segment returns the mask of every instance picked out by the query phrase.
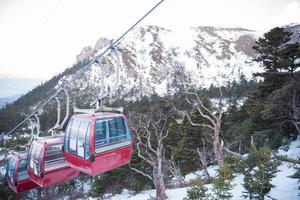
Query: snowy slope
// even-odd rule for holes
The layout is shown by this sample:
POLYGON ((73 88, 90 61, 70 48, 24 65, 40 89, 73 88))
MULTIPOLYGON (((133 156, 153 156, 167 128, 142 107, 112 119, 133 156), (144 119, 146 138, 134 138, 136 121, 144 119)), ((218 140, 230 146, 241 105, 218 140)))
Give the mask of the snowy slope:
MULTIPOLYGON (((289 177, 294 174, 296 170, 289 163, 283 162, 279 167, 278 166, 279 171, 276 176, 272 181, 272 182, 276 187, 272 189, 269 195, 274 198, 280 200, 298 200, 300 199, 298 187, 300 186, 297 179, 293 179, 289 177)), ((155 197, 155 190, 150 190, 144 191, 136 195, 132 195, 129 190, 125 190, 120 194, 113 196, 108 195, 110 200, 125 200, 123 199, 132 200, 142 200, 149 199, 150 196, 155 197)), ((287 151, 284 151, 282 147, 278 152, 278 155, 286 155, 291 158, 296 159, 300 156, 300 136, 298 139, 290 144, 287 151)), ((239 200, 243 199, 242 197, 244 189, 242 185, 243 181, 244 175, 238 174, 235 178, 233 182, 236 185, 232 191, 233 196, 232 200, 239 200)), ((186 195, 187 187, 183 188, 169 189, 166 192, 169 200, 182 200, 186 195)), ((198 171, 190 174, 185 177, 186 181, 190 181, 202 175, 202 171, 198 171)), ((209 173, 213 176, 217 173, 215 173, 216 166, 209 167, 209 173)), ((207 186, 210 192, 211 192, 212 185, 210 184, 205 186, 207 186)), ((266 200, 270 199, 266 197, 266 200)), ((94 200, 91 197, 90 200, 94 200)))
MULTIPOLYGON (((174 74, 179 65, 185 66, 181 72, 190 77, 192 85, 198 87, 202 86, 207 87, 212 83, 217 84, 223 84, 228 81, 238 80, 243 73, 249 80, 253 73, 261 70, 259 64, 252 61, 254 53, 252 47, 256 38, 260 36, 260 33, 248 30, 236 28, 194 27, 178 32, 155 26, 145 26, 136 28, 120 41, 117 47, 121 65, 121 72, 119 86, 119 92, 123 97, 134 98, 142 92, 145 95, 149 95, 155 92, 160 95, 165 95, 167 92, 167 85, 172 83, 174 78, 174 74)), ((100 81, 100 73, 99 66, 93 66, 78 79, 71 84, 70 90, 78 88, 74 95, 81 95, 80 93, 90 97, 95 96, 95 91, 99 91, 100 81)), ((105 85, 112 85, 115 77, 116 58, 111 54, 104 58, 105 64, 103 65, 105 69, 105 85)), ((86 59, 90 59, 94 56, 99 54, 104 49, 95 49, 90 51, 87 55, 86 59)), ((76 75, 72 74, 67 76, 63 76, 56 87, 57 89, 65 80, 69 80, 76 75)))

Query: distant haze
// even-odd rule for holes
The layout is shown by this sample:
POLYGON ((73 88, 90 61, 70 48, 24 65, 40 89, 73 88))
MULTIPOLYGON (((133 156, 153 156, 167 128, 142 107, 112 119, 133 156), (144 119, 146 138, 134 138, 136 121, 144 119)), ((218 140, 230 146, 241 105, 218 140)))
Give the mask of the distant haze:
POLYGON ((28 79, 22 78, 24 79, 14 78, 0 78, 0 98, 6 98, 8 97, 19 96, 26 93, 30 90, 32 89, 40 83, 42 82, 41 80, 37 79, 28 79))
MULTIPOLYGON (((89 45, 93 46, 99 37, 115 38, 124 31, 142 15, 158 2, 158 0, 64 0, 0 0, 0 7, 0 75, 41 79, 48 79, 74 64, 77 55, 83 47, 89 45)), ((275 26, 300 22, 300 0, 165 0, 162 5, 143 22, 141 26, 151 24, 171 29, 175 29, 184 31, 187 27, 208 25, 222 27, 241 27, 261 31, 265 31, 275 26)))

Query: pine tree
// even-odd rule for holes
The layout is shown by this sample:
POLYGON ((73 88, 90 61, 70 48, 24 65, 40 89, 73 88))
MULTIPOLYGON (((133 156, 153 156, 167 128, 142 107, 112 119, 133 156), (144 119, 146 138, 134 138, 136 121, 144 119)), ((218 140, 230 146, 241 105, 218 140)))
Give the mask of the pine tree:
POLYGON ((209 189, 202 184, 204 183, 199 183, 199 184, 192 186, 187 190, 187 197, 183 199, 186 200, 207 200, 211 197, 210 196, 207 192, 208 190, 209 189))
POLYGON ((297 42, 298 43, 286 44, 285 47, 281 50, 280 55, 281 59, 281 64, 278 68, 286 72, 293 74, 300 66, 300 62, 296 61, 299 59, 300 55, 300 44, 297 42))
POLYGON ((262 63, 265 70, 265 72, 254 74, 263 78, 254 91, 249 96, 249 100, 245 103, 248 107, 249 117, 250 123, 253 128, 249 131, 255 134, 256 138, 263 142, 268 140, 269 145, 274 148, 280 146, 283 137, 292 137, 296 131, 291 119, 292 113, 293 96, 298 97, 300 94, 298 90, 295 90, 295 82, 299 82, 296 77, 297 72, 296 71, 300 64, 297 60, 300 58, 300 48, 298 43, 290 43, 292 33, 286 31, 285 28, 281 28, 277 27, 264 34, 263 38, 259 38, 254 47, 253 47, 256 52, 256 56, 255 60, 262 63))
POLYGON ((272 29, 268 32, 264 34, 264 37, 260 38, 256 41, 256 45, 252 47, 256 51, 257 55, 257 58, 256 56, 255 61, 262 62, 266 72, 277 72, 279 67, 282 65, 282 60, 280 56, 283 45, 287 43, 291 38, 292 33, 285 31, 285 29, 283 28, 277 27, 272 29))
POLYGON ((298 52, 298 59, 300 55, 298 49, 300 44, 288 44, 291 38, 292 33, 288 32, 283 28, 276 27, 272 29, 268 32, 264 34, 264 37, 260 38, 256 41, 256 45, 252 47, 256 52, 256 57, 254 60, 262 63, 265 70, 265 72, 255 74, 256 76, 260 76, 264 78, 264 81, 259 85, 258 91, 261 97, 266 97, 273 92, 273 91, 282 87, 286 81, 287 78, 285 74, 279 73, 281 69, 291 70, 296 68, 297 64, 293 63, 297 57, 298 52))
POLYGON ((232 198, 233 196, 230 190, 233 189, 234 185, 233 185, 232 181, 234 178, 233 172, 229 165, 225 164, 222 168, 218 170, 217 177, 214 181, 213 184, 213 186, 214 200, 228 200, 232 198))
MULTIPOLYGON (((182 129, 181 136, 180 140, 177 145, 173 147, 174 157, 180 164, 183 174, 187 174, 188 172, 197 170, 199 167, 199 163, 197 162, 198 156, 198 155, 196 150, 198 146, 201 150, 202 148, 202 142, 201 138, 206 136, 206 132, 205 128, 201 128, 192 126, 188 121, 189 120, 185 119, 182 125, 182 129)), ((203 120, 199 114, 195 112, 192 112, 191 115, 192 120, 199 122, 203 121, 203 120)))
POLYGON ((249 199, 255 199, 264 200, 265 196, 271 191, 271 189, 275 187, 271 182, 272 178, 276 177, 278 163, 271 158, 271 151, 268 147, 258 151, 256 149, 252 149, 252 151, 248 158, 247 162, 248 164, 248 169, 245 175, 244 180, 244 187, 246 190, 244 197, 249 197, 249 199))

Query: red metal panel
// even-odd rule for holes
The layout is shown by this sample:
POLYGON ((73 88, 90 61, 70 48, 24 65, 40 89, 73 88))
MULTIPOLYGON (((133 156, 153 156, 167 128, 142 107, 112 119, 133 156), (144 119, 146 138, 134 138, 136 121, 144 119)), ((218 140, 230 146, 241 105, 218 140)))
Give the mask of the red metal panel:
POLYGON ((131 144, 130 146, 124 147, 113 151, 102 153, 104 154, 97 155, 95 156, 95 160, 92 164, 92 173, 89 175, 95 176, 100 174, 117 168, 127 164, 129 163, 132 155, 132 151, 133 151, 131 144))
POLYGON ((63 167, 65 168, 60 168, 56 170, 48 171, 50 172, 45 173, 43 178, 37 176, 30 171, 29 172, 30 179, 39 186, 43 188, 51 186, 58 184, 64 183, 64 182, 72 180, 78 177, 80 173, 79 171, 70 167, 63 167))
POLYGON ((32 181, 41 187, 43 187, 43 183, 42 178, 36 175, 30 170, 27 171, 30 179, 32 181))
POLYGON ((58 184, 64 183, 64 182, 72 180, 78 177, 80 173, 79 171, 70 167, 66 167, 64 168, 60 168, 62 169, 55 170, 48 172, 44 175, 43 182, 43 187, 47 187, 58 184))
POLYGON ((7 181, 9 186, 14 192, 18 194, 22 192, 28 191, 30 190, 38 187, 38 185, 29 179, 26 179, 17 183, 17 186, 16 186, 9 181, 9 180, 7 181))
POLYGON ((70 164, 71 167, 89 175, 94 176, 98 175, 105 172, 112 170, 127 164, 129 163, 132 155, 133 150, 131 145, 126 147, 125 147, 112 151, 99 154, 95 156, 95 160, 96 161, 92 162, 89 160, 84 160, 76 156, 71 155, 67 153, 64 153, 66 161, 70 164))
POLYGON ((91 174, 91 165, 90 160, 84 160, 76 156, 74 156, 68 153, 64 152, 64 155, 65 159, 71 167, 80 171, 87 174, 91 174))

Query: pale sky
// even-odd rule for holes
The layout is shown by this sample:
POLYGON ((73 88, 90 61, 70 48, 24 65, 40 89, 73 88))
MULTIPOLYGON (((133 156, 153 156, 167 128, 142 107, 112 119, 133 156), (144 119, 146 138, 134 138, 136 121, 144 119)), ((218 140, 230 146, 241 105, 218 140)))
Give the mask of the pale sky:
MULTIPOLYGON (((93 46, 99 37, 116 38, 160 0, 0 0, 0 77, 14 77, 48 79, 75 63, 76 56, 84 46, 89 45, 93 46)), ((300 23, 300 0, 165 0, 153 13, 144 20, 140 26, 151 24, 174 30, 178 30, 192 26, 199 26, 208 25, 222 27, 241 27, 261 31, 265 31, 273 27, 293 23, 300 23)))

